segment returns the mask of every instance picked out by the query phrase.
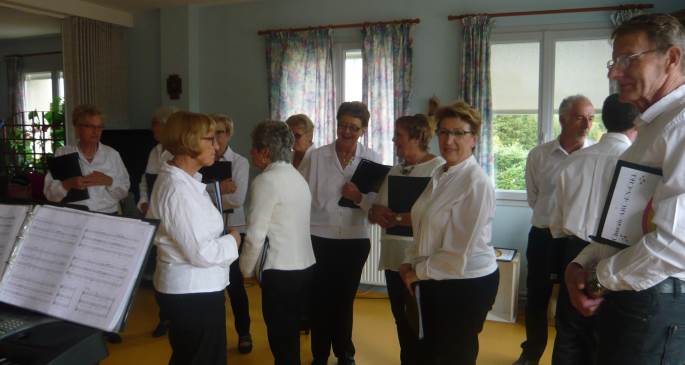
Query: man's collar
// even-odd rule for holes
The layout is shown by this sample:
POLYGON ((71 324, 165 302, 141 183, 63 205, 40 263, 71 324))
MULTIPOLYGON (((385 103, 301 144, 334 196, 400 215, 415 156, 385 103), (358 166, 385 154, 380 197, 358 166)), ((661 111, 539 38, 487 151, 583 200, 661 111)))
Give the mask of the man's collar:
POLYGON ((683 98, 685 98, 685 84, 683 84, 653 104, 644 111, 636 120, 636 125, 638 126, 652 122, 655 119, 660 115, 667 111, 675 104, 674 102, 683 98))

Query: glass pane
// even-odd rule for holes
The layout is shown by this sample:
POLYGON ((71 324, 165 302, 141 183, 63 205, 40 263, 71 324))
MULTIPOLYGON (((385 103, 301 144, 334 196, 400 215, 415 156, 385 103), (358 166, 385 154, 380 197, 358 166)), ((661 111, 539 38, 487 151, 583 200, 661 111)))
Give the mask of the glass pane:
POLYGON ((554 107, 556 111, 563 98, 581 93, 590 99, 596 110, 600 110, 604 99, 609 95, 610 89, 609 80, 607 76, 606 62, 611 58, 612 48, 607 38, 598 40, 557 41, 555 45, 555 74, 554 97, 554 107))
POLYGON ((496 44, 491 47, 491 56, 493 119, 493 140, 494 148, 496 188, 506 190, 525 190, 525 165, 528 152, 537 145, 538 117, 538 98, 540 66, 540 46, 539 42, 496 44))
POLYGON ((535 114, 495 114, 493 118, 493 136, 494 148, 496 188, 506 190, 525 190, 525 166, 528 152, 537 145, 537 136, 538 116, 536 112, 535 114))
POLYGON ((493 110, 519 111, 528 113, 538 110, 538 101, 540 58, 540 42, 528 42, 526 43, 517 43, 495 44, 491 45, 491 69, 492 103, 493 110))
POLYGON ((362 101, 362 83, 363 79, 362 60, 362 55, 361 50, 345 50, 344 83, 344 101, 362 101))
POLYGON ((39 73, 28 73, 25 77, 25 98, 24 103, 25 111, 48 111, 52 98, 52 87, 51 72, 41 72, 39 73))
POLYGON ((59 95, 58 95, 63 101, 64 99, 64 94, 65 96, 64 87, 64 80, 63 73, 61 70, 58 74, 58 91, 59 95))

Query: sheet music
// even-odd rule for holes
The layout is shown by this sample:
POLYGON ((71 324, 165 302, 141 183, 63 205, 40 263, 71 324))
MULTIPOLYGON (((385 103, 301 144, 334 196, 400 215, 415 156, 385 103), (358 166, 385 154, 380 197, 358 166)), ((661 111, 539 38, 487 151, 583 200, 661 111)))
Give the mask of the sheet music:
POLYGON ((4 270, 16 238, 27 213, 31 207, 24 205, 10 205, 0 204, 0 276, 4 270))
POLYGON ((64 319, 110 331, 116 328, 121 319, 153 233, 155 227, 144 222, 50 206, 41 206, 35 214, 26 237, 17 255, 7 271, 0 287, 0 301, 31 309, 64 319))
POLYGON ((622 245, 629 246, 639 241, 644 235, 642 220, 657 185, 661 179, 661 175, 640 169, 619 164, 612 193, 607 201, 608 207, 605 207, 605 218, 600 227, 599 237, 622 245))

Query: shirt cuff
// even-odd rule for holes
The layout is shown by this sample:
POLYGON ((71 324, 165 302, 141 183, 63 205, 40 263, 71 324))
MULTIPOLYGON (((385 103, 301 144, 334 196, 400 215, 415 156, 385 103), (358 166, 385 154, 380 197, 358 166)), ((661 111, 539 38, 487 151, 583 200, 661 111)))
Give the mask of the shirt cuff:
POLYGON ((428 260, 424 259, 423 261, 419 262, 414 265, 414 269, 419 280, 426 280, 430 279, 429 275, 428 274, 428 266, 426 261, 428 260))

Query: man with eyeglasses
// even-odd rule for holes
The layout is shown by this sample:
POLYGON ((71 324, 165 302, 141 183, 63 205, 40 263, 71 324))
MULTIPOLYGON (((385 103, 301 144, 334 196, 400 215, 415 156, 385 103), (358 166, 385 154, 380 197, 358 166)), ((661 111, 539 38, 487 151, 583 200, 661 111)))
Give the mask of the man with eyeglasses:
POLYGON ((594 107, 588 98, 582 95, 576 95, 565 98, 561 103, 559 109, 559 118, 561 126, 561 133, 557 139, 538 146, 531 150, 527 158, 525 178, 528 204, 533 209, 531 229, 529 233, 526 255, 528 264, 527 289, 527 298, 525 311, 526 341, 521 344, 522 353, 514 365, 536 365, 544 352, 547 343, 548 331, 547 310, 553 287, 559 273, 558 248, 559 244, 552 236, 549 229, 551 212, 554 205, 554 184, 559 175, 562 163, 570 154, 592 144, 586 137, 591 129, 594 117, 594 107))
POLYGON ((598 310, 599 332, 598 364, 685 364, 685 120, 685 28, 671 15, 652 14, 635 17, 625 22, 613 32, 613 59, 608 63, 610 79, 615 80, 620 88, 620 100, 635 105, 641 113, 634 123, 640 129, 637 139, 621 156, 621 160, 662 170, 662 179, 657 186, 652 199, 654 214, 651 222, 656 228, 642 237, 638 242, 622 250, 597 243, 589 244, 566 270, 566 281, 573 306, 588 317, 598 310), (583 293, 588 276, 595 267, 597 284, 605 292, 597 297, 589 297, 583 293))

